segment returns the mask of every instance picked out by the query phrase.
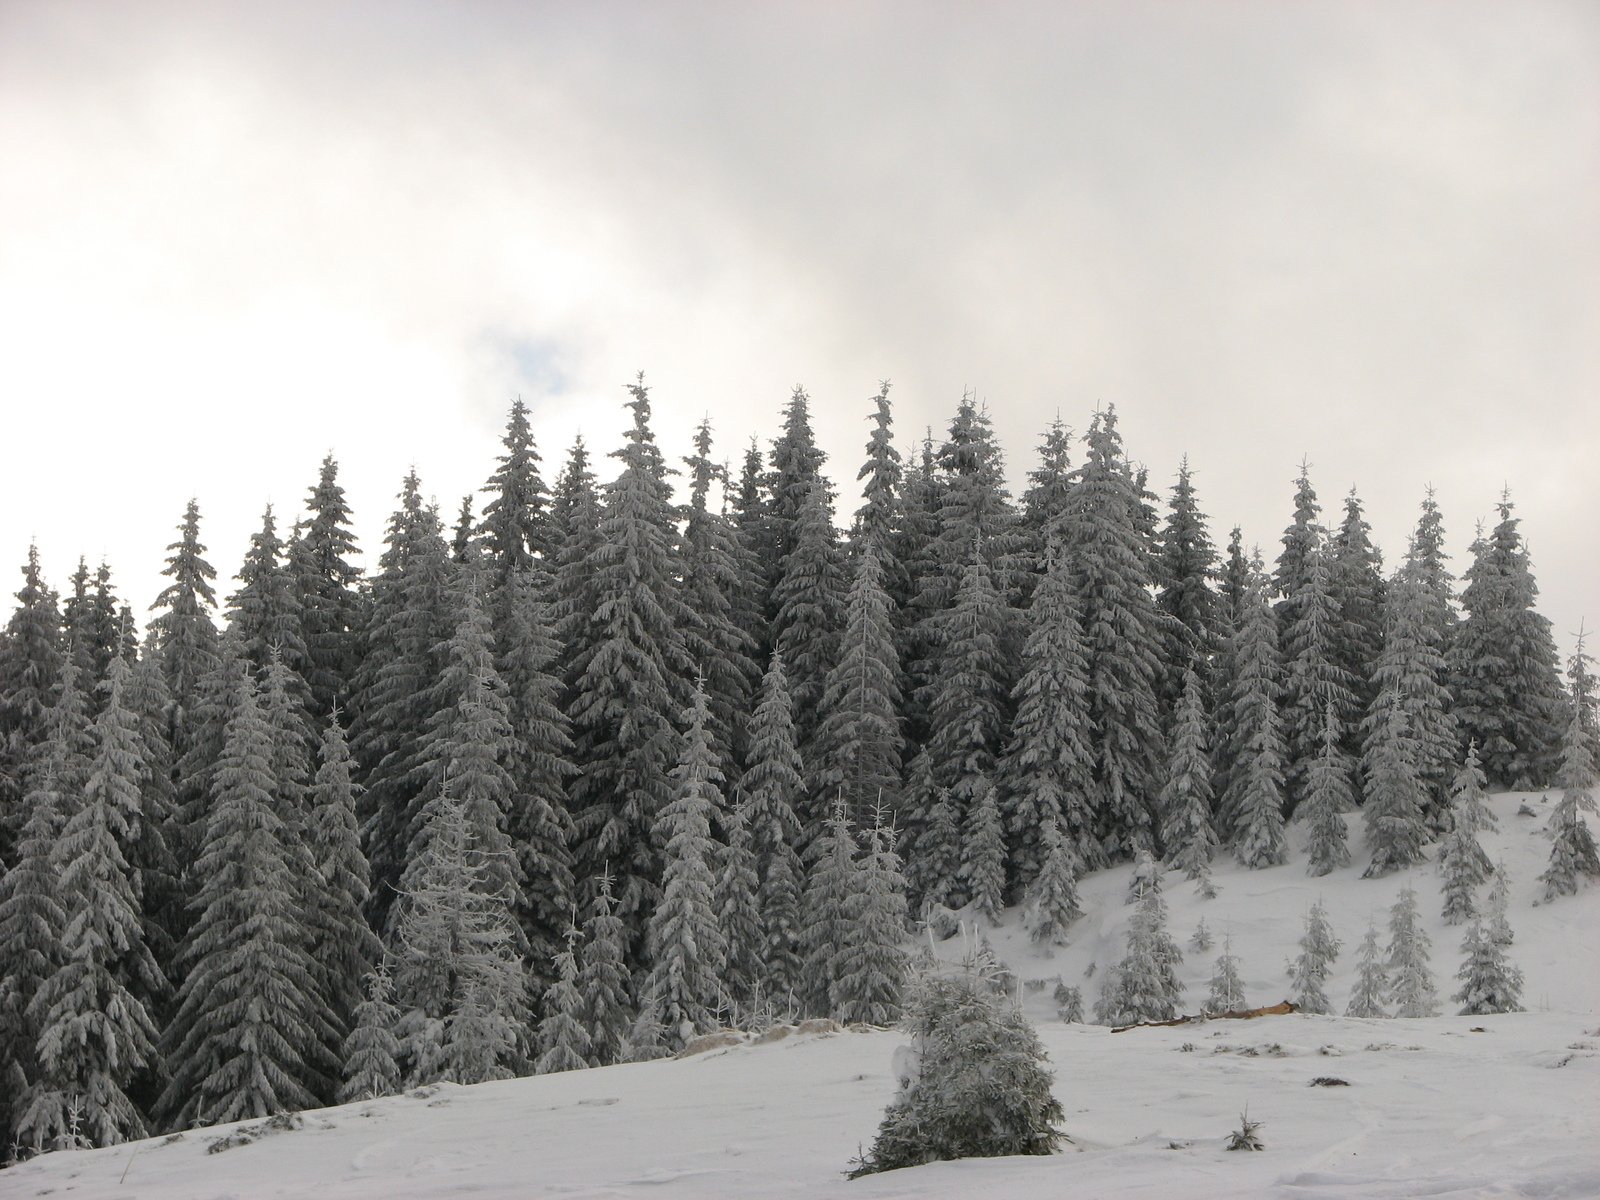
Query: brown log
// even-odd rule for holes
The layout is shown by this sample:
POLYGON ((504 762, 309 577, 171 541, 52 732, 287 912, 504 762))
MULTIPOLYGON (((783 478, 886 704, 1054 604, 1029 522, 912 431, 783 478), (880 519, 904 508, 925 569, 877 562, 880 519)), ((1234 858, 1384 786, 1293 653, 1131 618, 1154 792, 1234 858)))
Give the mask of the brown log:
POLYGON ((1251 1009, 1218 1013, 1204 1013, 1184 1016, 1171 1020, 1152 1022, 1141 1022, 1113 1028, 1111 1033, 1120 1033, 1132 1029, 1147 1027, 1169 1027, 1215 1019, 1249 1019, 1266 1016, 1291 1014, 1299 1010, 1291 1002, 1285 1001, 1274 1005, 1251 1009))

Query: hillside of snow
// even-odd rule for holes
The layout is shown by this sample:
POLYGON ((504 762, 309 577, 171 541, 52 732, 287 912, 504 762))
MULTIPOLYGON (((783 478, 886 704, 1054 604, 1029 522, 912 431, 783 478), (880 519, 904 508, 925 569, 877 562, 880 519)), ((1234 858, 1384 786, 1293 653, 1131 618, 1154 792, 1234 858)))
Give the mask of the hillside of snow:
MULTIPOLYGON (((398 1097, 311 1112, 285 1121, 219 1127, 100 1150, 50 1154, 0 1174, 0 1195, 212 1200, 318 1196, 319 1200, 388 1200, 393 1197, 847 1197, 1116 1197, 1563 1198, 1600 1197, 1600 1152, 1593 1141, 1600 1086, 1600 887, 1538 907, 1548 805, 1539 794, 1494 796, 1500 827, 1480 840, 1511 877, 1512 958, 1525 974, 1524 1014, 1383 1021, 1297 1015, 1123 1031, 1059 1022, 1050 996, 1057 975, 1093 1001, 1103 967, 1121 957, 1129 915, 1127 866, 1085 878, 1073 944, 1043 958, 1024 939, 1013 915, 986 937, 1021 979, 1045 982, 1023 994, 1052 1062, 1069 1140, 1055 1157, 952 1162, 847 1181, 842 1174, 871 1137, 895 1087, 889 1064, 902 1035, 890 1030, 805 1033, 668 1060, 466 1087, 436 1086, 398 1097), (1222 1142, 1245 1108, 1264 1123, 1262 1153, 1225 1153, 1222 1142), (1345 1085, 1312 1086, 1322 1076, 1345 1085)), ((1230 935, 1252 1005, 1273 1003, 1288 994, 1283 961, 1295 952, 1305 909, 1320 897, 1344 946, 1327 990, 1341 1011, 1354 975, 1354 949, 1372 916, 1383 926, 1395 895, 1408 883, 1418 891, 1444 1013, 1450 1013, 1463 928, 1441 923, 1438 876, 1430 863, 1377 881, 1359 878, 1366 859, 1356 830, 1353 867, 1310 880, 1302 854, 1283 867, 1248 872, 1218 860, 1215 899, 1202 901, 1178 875, 1164 880, 1173 934, 1185 948, 1186 1012, 1199 1008, 1223 934, 1230 935), (1208 953, 1190 951, 1187 939, 1202 914, 1218 941, 1208 953)), ((962 937, 938 944, 941 956, 960 957, 962 937)))

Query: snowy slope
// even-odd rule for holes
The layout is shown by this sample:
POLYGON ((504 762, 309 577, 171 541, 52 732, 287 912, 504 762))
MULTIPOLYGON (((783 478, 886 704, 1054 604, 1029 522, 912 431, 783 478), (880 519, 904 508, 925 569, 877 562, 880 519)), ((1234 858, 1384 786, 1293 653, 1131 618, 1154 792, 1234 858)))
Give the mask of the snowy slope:
MULTIPOLYGON (((1524 1015, 1399 1021, 1293 1016, 1117 1033, 1053 1020, 1048 988, 1027 998, 1054 1066, 1071 1143, 1054 1158, 953 1162, 847 1182, 841 1173, 871 1136, 893 1088, 889 1062, 901 1035, 887 1031, 791 1036, 769 1044, 732 1046, 689 1058, 420 1093, 304 1114, 300 1127, 209 1153, 235 1126, 97 1151, 50 1155, 0 1174, 0 1196, 139 1197, 155 1200, 291 1197, 349 1200, 444 1196, 721 1198, 773 1196, 906 1197, 1340 1197, 1600 1197, 1600 1155, 1592 1140, 1600 1104, 1600 887, 1546 906, 1532 907, 1546 852, 1541 797, 1498 797, 1499 830, 1483 842, 1511 871, 1515 959, 1528 976, 1524 1015), (1265 1153, 1224 1153, 1221 1141, 1245 1106, 1264 1124, 1265 1153), (1310 1087, 1318 1075, 1347 1079, 1347 1087, 1310 1087), (1541 813, 1536 820, 1512 815, 1523 798, 1541 813)), ((1461 931, 1438 922, 1438 882, 1430 866, 1380 881, 1360 880, 1358 865, 1318 881, 1306 878, 1303 860, 1253 873, 1218 864, 1219 897, 1202 902, 1174 875, 1166 881, 1175 934, 1184 942, 1201 912, 1218 935, 1231 930, 1252 1002, 1268 1003, 1286 994, 1282 960, 1293 951, 1305 908, 1320 895, 1345 946, 1329 990, 1341 1008, 1353 973, 1353 947, 1373 910, 1383 915, 1406 878, 1419 890, 1441 994, 1452 991, 1461 931)), ((1037 959, 1009 924, 989 936, 1021 977, 1081 980, 1089 961, 1103 966, 1121 955, 1128 867, 1083 881, 1088 915, 1077 925, 1075 945, 1037 959)), ((1191 1012, 1203 994, 1215 949, 1185 962, 1191 1012)))

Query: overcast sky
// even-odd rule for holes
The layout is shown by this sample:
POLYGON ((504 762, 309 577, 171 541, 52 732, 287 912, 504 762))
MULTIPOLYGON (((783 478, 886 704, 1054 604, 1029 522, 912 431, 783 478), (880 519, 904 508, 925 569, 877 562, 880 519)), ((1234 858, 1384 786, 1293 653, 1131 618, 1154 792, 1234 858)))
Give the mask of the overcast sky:
POLYGON ((1019 481, 1054 414, 1081 430, 1097 403, 1116 403, 1129 449, 1163 489, 1187 451, 1218 541, 1235 522, 1273 558, 1303 455, 1331 518, 1354 483, 1392 563, 1402 552, 1426 484, 1437 487, 1459 573, 1474 524, 1510 486, 1564 653, 1580 618, 1600 614, 1600 5, 1582 2, 858 4, 155 3, 0 0, 0 566, 10 581, 33 536, 59 589, 80 553, 107 559, 142 619, 184 501, 200 498, 212 563, 231 577, 268 499, 291 521, 325 451, 335 451, 371 559, 408 465, 448 512, 488 474, 510 398, 529 401, 551 478, 575 431, 604 452, 623 429, 621 383, 646 371, 665 453, 685 454, 691 423, 708 412, 727 455, 770 435, 791 386, 806 384, 836 480, 853 481, 878 380, 892 379, 902 447, 971 388, 988 404, 1019 481))

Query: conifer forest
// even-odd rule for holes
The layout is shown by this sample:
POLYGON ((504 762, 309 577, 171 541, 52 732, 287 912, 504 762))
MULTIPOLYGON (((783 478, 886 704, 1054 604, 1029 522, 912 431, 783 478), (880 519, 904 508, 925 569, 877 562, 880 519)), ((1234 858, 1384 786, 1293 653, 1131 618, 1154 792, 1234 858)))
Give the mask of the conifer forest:
MULTIPOLYGON (((1458 564, 1444 554, 1446 516, 1419 482, 1416 527, 1403 548, 1374 545, 1358 494, 1321 498, 1308 472, 1286 464, 1282 539, 1258 548, 1204 510, 1201 464, 1138 465, 1107 406, 1077 431, 1052 423, 1013 478, 984 408, 965 397, 941 432, 897 437, 888 384, 861 406, 869 431, 860 465, 827 463, 812 434, 807 392, 792 392, 776 438, 730 452, 709 426, 658 432, 643 377, 625 389, 631 424, 620 447, 541 448, 526 405, 515 402, 481 492, 442 512, 414 472, 403 478, 381 547, 360 547, 331 454, 296 511, 267 511, 231 577, 207 546, 202 496, 177 515, 163 589, 147 612, 103 567, 50 582, 30 552, 0 644, 0 1154, 8 1159, 373 1097, 440 1080, 469 1083, 667 1056, 707 1031, 813 1016, 885 1026, 902 1018, 918 938, 1022 904, 1041 944, 1070 939, 1082 875, 1126 861, 1152 886, 1167 871, 1205 891, 1218 858, 1261 869, 1300 857, 1312 877, 1352 863, 1379 879, 1439 851, 1447 920, 1473 920, 1469 1012, 1516 1007, 1501 936, 1477 926, 1471 890, 1495 874, 1475 840, 1486 790, 1560 788, 1544 890, 1554 900, 1600 870, 1588 824, 1600 738, 1592 666, 1583 649, 1561 663, 1510 494, 1458 564)), ((1159 886, 1141 887, 1128 959, 1097 1011, 1107 1023, 1172 1017, 1159 886)), ((1314 905, 1291 969, 1295 1003, 1329 1012, 1325 966, 1340 944, 1314 905)), ((1387 998, 1419 1014, 1438 1010, 1431 982, 1399 962, 1387 998)), ((1216 1007, 1238 1005, 1237 968, 1224 943, 1212 989, 1216 1007)), ((1393 912, 1396 945, 1414 948, 1415 895, 1393 912)), ((1377 983, 1350 1010, 1380 1007, 1377 983)))

